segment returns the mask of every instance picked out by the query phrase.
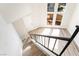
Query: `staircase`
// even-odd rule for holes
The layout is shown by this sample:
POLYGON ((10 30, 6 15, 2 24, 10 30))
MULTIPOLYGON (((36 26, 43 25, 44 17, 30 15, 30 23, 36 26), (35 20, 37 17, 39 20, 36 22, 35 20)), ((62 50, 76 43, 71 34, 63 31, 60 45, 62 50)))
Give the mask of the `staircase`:
MULTIPOLYGON (((23 50, 23 56, 45 56, 47 55, 43 53, 35 44, 31 41, 28 42, 27 40, 25 43, 24 41, 23 50)), ((30 38, 29 39, 30 41, 30 38)))
POLYGON ((43 49, 43 52, 46 53, 46 51, 49 53, 49 55, 56 55, 56 56, 61 56, 65 51, 76 35, 79 32, 79 26, 76 26, 76 29, 72 35, 72 37, 66 29, 63 28, 45 28, 44 26, 43 28, 38 28, 29 32, 30 36, 32 38, 32 40, 36 46, 37 45, 39 49, 39 46, 42 46, 41 50, 43 49), (45 50, 46 50, 46 51, 45 50))

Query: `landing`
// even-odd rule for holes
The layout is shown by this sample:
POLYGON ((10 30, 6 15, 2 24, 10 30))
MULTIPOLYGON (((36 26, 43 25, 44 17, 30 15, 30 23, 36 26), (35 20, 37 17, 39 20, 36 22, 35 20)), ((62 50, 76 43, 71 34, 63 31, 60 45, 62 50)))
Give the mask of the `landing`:
POLYGON ((40 27, 38 28, 33 30, 28 33, 30 34, 34 34, 41 35, 50 36, 63 38, 70 38, 71 36, 67 29, 63 28, 57 28, 45 27, 40 27))

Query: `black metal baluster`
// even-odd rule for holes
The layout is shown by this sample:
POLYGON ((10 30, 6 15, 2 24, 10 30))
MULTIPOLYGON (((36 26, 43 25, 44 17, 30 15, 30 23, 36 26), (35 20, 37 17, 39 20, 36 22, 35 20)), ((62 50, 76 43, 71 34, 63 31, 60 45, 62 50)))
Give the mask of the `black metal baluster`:
POLYGON ((44 38, 44 47, 45 45, 45 36, 44 38))
POLYGON ((38 36, 38 41, 40 44, 40 36, 38 36))
POLYGON ((37 38, 39 43, 40 43, 40 36, 37 37, 39 38, 37 38))
POLYGON ((37 43, 38 41, 39 43, 38 39, 39 41, 38 37, 40 36, 36 36, 37 43))
POLYGON ((48 38, 48 47, 49 49, 50 38, 48 38))
POLYGON ((43 37, 41 35, 41 43, 43 46, 43 37))
POLYGON ((57 40, 56 38, 55 41, 52 51, 54 50, 57 40))
POLYGON ((37 43, 37 36, 35 36, 35 40, 37 43))
POLYGON ((39 42, 41 45, 41 40, 39 35, 39 42))
POLYGON ((44 37, 42 37, 42 43, 44 46, 44 37))
POLYGON ((36 36, 34 36, 35 42, 36 40, 36 36))

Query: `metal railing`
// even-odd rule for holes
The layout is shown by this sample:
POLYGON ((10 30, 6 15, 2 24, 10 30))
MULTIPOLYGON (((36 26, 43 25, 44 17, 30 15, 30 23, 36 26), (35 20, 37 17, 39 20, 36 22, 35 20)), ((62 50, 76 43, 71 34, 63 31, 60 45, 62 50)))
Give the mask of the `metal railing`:
POLYGON ((58 37, 50 36, 43 35, 37 34, 30 34, 30 37, 33 39, 42 46, 57 56, 61 56, 69 45, 72 41, 79 31, 79 26, 76 26, 76 29, 72 35, 71 38, 58 37), (62 52, 61 50, 59 54, 55 52, 54 51, 55 45, 56 47, 57 40, 67 41, 65 42, 67 42, 65 46, 63 47, 62 52), (51 49, 49 49, 50 39, 52 38, 56 41, 52 43, 54 43, 54 44, 51 51, 51 49), (48 38, 48 39, 47 43, 48 41, 47 46, 45 46, 46 42, 45 44, 46 40, 45 42, 46 38, 48 38))

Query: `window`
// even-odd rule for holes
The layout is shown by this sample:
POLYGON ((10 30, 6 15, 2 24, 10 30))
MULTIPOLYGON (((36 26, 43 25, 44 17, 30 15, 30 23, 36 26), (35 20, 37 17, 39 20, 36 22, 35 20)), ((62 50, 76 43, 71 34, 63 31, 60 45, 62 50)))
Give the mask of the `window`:
POLYGON ((50 12, 54 12, 54 5, 56 4, 52 3, 48 3, 48 4, 47 8, 48 6, 47 11, 50 12))
POLYGON ((56 18, 55 25, 60 25, 61 24, 62 16, 63 15, 57 14, 56 18))
POLYGON ((54 14, 48 14, 47 17, 47 23, 48 25, 52 25, 53 15, 54 14))
POLYGON ((59 3, 58 6, 58 12, 63 12, 65 8, 66 4, 67 3, 59 3))
POLYGON ((48 3, 47 6, 47 25, 53 25, 60 26, 62 22, 63 16, 64 11, 66 6, 66 3, 48 3))

